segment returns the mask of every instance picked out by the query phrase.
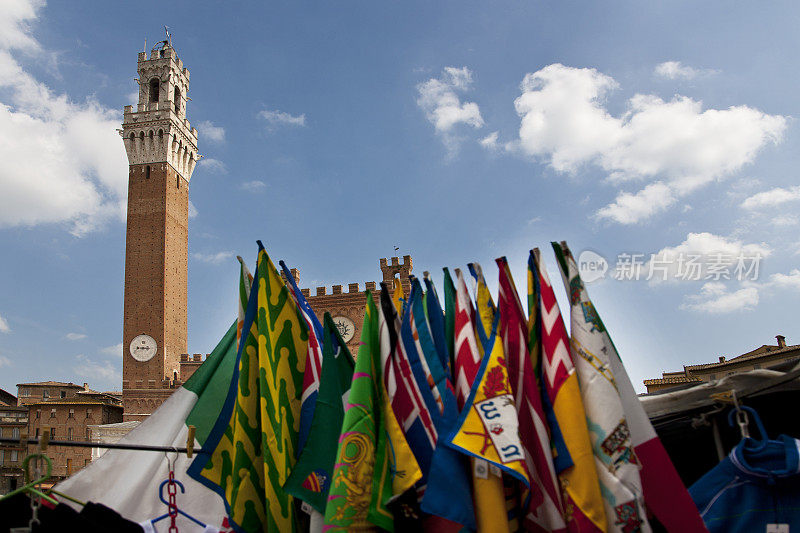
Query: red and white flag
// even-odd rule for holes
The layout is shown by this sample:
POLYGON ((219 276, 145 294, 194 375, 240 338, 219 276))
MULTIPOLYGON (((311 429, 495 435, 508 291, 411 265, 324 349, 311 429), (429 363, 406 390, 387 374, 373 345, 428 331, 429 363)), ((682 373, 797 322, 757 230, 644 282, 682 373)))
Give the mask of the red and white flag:
POLYGON ((499 284, 498 307, 500 313, 499 332, 503 343, 509 380, 511 384, 519 425, 519 433, 531 482, 529 501, 525 514, 525 524, 528 531, 556 532, 567 531, 559 488, 550 448, 550 438, 539 389, 536 382, 527 344, 528 332, 524 313, 506 258, 496 259, 499 269, 499 284))
POLYGON ((455 366, 454 370, 455 380, 454 384, 458 406, 461 410, 466 403, 473 382, 480 366, 481 358, 477 343, 475 332, 475 311, 467 289, 466 282, 460 269, 455 269, 456 277, 455 328, 455 366))

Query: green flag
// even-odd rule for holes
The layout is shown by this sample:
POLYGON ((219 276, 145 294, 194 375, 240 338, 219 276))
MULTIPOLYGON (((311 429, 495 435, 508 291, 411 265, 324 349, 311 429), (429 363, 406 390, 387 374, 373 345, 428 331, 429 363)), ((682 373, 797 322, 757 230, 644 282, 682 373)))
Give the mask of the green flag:
POLYGON ((380 359, 378 315, 371 293, 367 293, 367 301, 359 350, 337 450, 333 477, 326 509, 324 522, 326 531, 339 531, 367 529, 377 526, 393 532, 393 515, 386 507, 392 496, 392 459, 387 451, 389 440, 382 411, 385 402, 380 359))
MULTIPOLYGON (((451 372, 455 373, 455 340, 456 290, 448 268, 443 268, 444 274, 444 294, 445 314, 444 318, 445 336, 450 357, 450 366, 451 372)), ((455 382, 454 376, 448 376, 454 384, 455 382)))
POLYGON ((308 439, 299 459, 284 486, 286 492, 306 502, 319 512, 324 514, 336 458, 338 440, 344 417, 344 396, 350 389, 354 367, 354 361, 330 315, 326 312, 324 316, 324 331, 322 341, 323 357, 319 393, 316 403, 308 439))
POLYGON ((237 362, 224 407, 204 446, 211 454, 199 456, 189 469, 189 475, 222 495, 231 520, 243 531, 294 532, 296 528, 293 499, 282 487, 294 465, 299 426, 300 396, 307 353, 308 334, 304 320, 275 266, 259 242, 258 263, 245 317, 237 362))

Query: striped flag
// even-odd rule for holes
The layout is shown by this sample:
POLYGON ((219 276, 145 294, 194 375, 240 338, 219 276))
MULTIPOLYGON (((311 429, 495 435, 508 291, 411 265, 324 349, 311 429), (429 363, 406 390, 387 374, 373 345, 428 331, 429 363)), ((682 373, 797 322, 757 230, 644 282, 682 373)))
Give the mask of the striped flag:
POLYGON ((295 463, 300 410, 299 400, 308 349, 308 333, 300 312, 274 265, 259 241, 258 263, 249 301, 234 373, 222 411, 204 445, 211 455, 199 455, 189 468, 189 475, 218 493, 223 499, 231 519, 239 529, 289 532, 297 530, 293 499, 282 488, 295 463))
MULTIPOLYGON (((441 441, 441 437, 450 433, 456 422, 458 411, 452 387, 442 362, 450 359, 447 355, 443 357, 439 348, 447 349, 441 344, 437 346, 432 323, 437 312, 440 319, 437 324, 443 331, 443 323, 435 291, 430 283, 427 298, 423 302, 421 282, 416 278, 412 278, 412 287, 406 311, 414 338, 414 348, 406 348, 410 351, 415 348, 420 360, 426 363, 429 374, 425 376, 415 373, 418 384, 433 381, 435 390, 439 392, 442 410, 438 411, 430 403, 428 406, 438 437, 432 457, 427 487, 420 505, 423 511, 473 529, 476 527, 465 458, 441 441)), ((442 330, 439 336, 443 342, 444 335, 442 330)), ((447 526, 439 524, 440 529, 447 526)))
MULTIPOLYGON (((613 431, 601 444, 600 449, 611 456, 616 464, 628 467, 627 456, 617 460, 618 455, 628 453, 632 444, 633 451, 629 458, 639 464, 637 472, 641 477, 641 489, 644 494, 644 503, 669 531, 694 532, 705 531, 705 527, 693 502, 656 434, 634 390, 616 349, 582 282, 577 265, 566 243, 553 244, 565 284, 570 296, 572 324, 571 328, 573 349, 588 368, 589 374, 595 373, 595 381, 608 382, 608 378, 612 379, 624 417, 627 421, 625 429, 629 434, 615 438, 613 431)), ((614 517, 617 522, 629 522, 634 510, 623 508, 615 511, 614 517)), ((620 409, 614 404, 614 413, 620 409)))
POLYGON ((299 288, 290 270, 283 261, 279 261, 280 266, 291 295, 301 313, 308 332, 308 345, 307 362, 304 374, 301 398, 300 425, 299 430, 297 452, 297 458, 305 446, 311 427, 314 410, 319 391, 321 375, 321 369, 323 357, 321 343, 323 328, 319 320, 299 288))
POLYGON ((606 518, 585 415, 577 378, 570 354, 569 340, 549 278, 536 249, 530 252, 529 268, 533 268, 539 284, 539 307, 541 315, 542 371, 545 390, 552 405, 555 416, 564 438, 573 466, 559 472, 559 477, 564 493, 564 506, 569 530, 582 532, 597 531, 607 531, 606 518))
POLYGON ((524 314, 507 261, 505 257, 496 260, 499 270, 499 285, 498 306, 500 313, 499 329, 506 357, 507 368, 519 423, 520 436, 528 471, 531 475, 531 492, 529 496, 525 519, 527 530, 547 532, 566 531, 566 524, 563 517, 563 509, 550 447, 549 433, 541 399, 540 391, 536 383, 527 345, 528 334, 524 314))
POLYGON ((381 282, 381 296, 380 300, 382 313, 379 314, 379 338, 381 354, 382 375, 391 408, 418 463, 421 473, 421 479, 418 485, 420 499, 426 487, 431 460, 438 436, 431 414, 423 395, 427 391, 418 385, 411 366, 416 363, 409 357, 401 337, 401 323, 396 311, 394 300, 389 298, 387 286, 381 282))
POLYGON ((459 409, 463 409, 469 394, 470 389, 479 368, 481 359, 476 337, 475 311, 467 289, 466 282, 460 269, 455 269, 457 284, 455 304, 455 363, 454 368, 456 397, 459 409))
POLYGON ((414 278, 408 300, 405 306, 401 329, 401 337, 412 365, 412 370, 415 378, 423 391, 423 397, 432 416, 436 413, 441 414, 444 409, 441 389, 445 387, 442 381, 444 377, 442 372, 435 375, 431 370, 431 366, 424 354, 422 343, 430 341, 432 345, 432 339, 425 337, 421 338, 418 328, 418 323, 425 320, 424 305, 422 301, 423 295, 421 287, 418 281, 414 278), (424 391, 428 389, 429 395, 424 391))

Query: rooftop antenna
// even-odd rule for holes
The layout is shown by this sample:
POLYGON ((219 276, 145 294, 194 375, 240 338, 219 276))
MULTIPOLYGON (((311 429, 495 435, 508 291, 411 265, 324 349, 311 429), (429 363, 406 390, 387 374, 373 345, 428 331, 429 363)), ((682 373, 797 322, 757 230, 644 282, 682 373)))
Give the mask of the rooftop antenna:
POLYGON ((170 34, 168 26, 164 25, 166 26, 164 26, 167 39, 166 39, 165 43, 172 47, 171 42, 171 34, 170 34))
POLYGON ((144 45, 143 52, 147 53, 146 52, 147 42, 146 36, 144 40, 144 45))

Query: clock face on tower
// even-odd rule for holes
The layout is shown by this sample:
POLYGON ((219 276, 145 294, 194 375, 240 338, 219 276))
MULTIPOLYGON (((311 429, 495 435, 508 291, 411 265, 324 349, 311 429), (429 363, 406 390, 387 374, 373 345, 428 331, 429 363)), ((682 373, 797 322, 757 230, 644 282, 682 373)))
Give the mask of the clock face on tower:
POLYGON ((349 318, 342 316, 338 316, 333 318, 333 322, 337 327, 342 338, 345 343, 350 341, 353 337, 355 333, 355 327, 353 322, 349 318))
POLYGON ((150 335, 142 334, 137 336, 131 341, 130 348, 130 353, 132 357, 138 361, 143 362, 150 360, 157 353, 157 343, 150 335))

